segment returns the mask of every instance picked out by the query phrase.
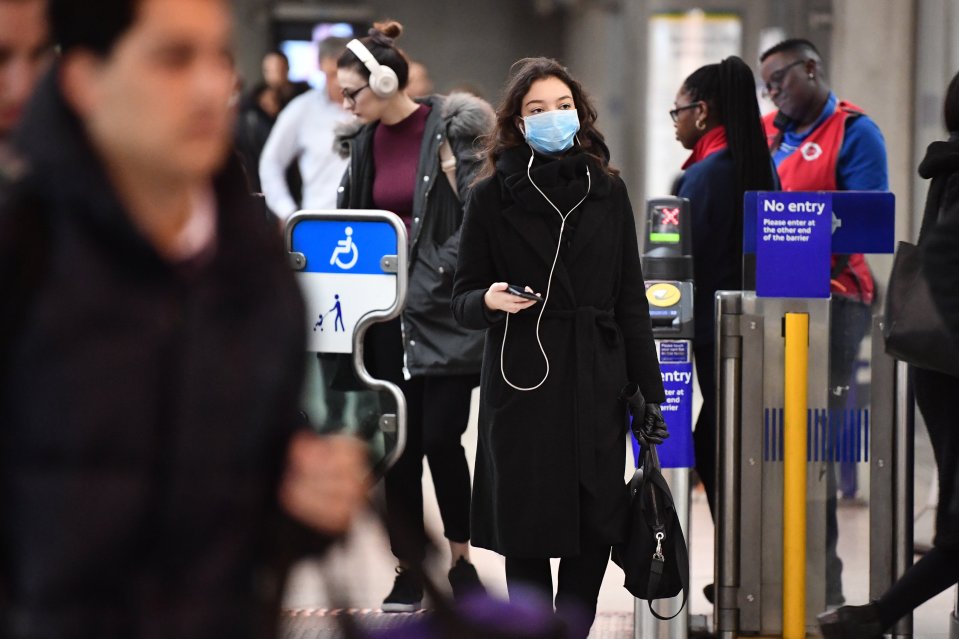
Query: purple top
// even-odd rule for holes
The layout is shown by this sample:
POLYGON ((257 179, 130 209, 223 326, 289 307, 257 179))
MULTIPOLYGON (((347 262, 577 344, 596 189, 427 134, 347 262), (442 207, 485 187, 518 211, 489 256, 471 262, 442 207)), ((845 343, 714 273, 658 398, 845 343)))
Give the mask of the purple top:
POLYGON ((431 110, 430 106, 423 104, 406 119, 393 125, 379 124, 375 130, 373 140, 374 177, 372 194, 374 206, 400 215, 410 230, 420 151, 427 119, 431 110))

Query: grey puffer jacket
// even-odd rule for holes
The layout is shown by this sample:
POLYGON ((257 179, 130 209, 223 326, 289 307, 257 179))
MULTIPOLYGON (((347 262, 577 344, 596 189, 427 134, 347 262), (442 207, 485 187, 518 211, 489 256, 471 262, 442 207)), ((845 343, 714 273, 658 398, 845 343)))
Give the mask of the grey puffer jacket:
MULTIPOLYGON (((412 213, 413 218, 410 236, 409 287, 406 305, 402 317, 406 376, 477 374, 480 370, 484 337, 484 332, 462 328, 454 319, 450 309, 453 278, 458 256, 459 240, 464 208, 472 182, 481 164, 478 139, 491 131, 496 116, 488 103, 470 94, 456 93, 447 96, 431 96, 421 101, 431 106, 420 151, 412 213), (456 161, 455 180, 458 189, 455 193, 440 166, 439 150, 444 139, 448 140, 456 161)), ((341 125, 336 129, 335 145, 341 156, 350 158, 350 164, 339 189, 337 207, 343 209, 373 209, 373 134, 378 123, 363 124, 357 121, 341 125)))

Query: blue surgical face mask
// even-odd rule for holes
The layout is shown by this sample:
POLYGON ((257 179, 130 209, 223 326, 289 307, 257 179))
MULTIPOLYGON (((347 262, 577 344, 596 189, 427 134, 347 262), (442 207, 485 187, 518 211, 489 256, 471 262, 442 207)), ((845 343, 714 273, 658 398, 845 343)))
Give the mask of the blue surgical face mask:
POLYGON ((565 151, 573 146, 575 136, 580 127, 577 111, 573 109, 566 110, 554 110, 524 117, 525 138, 530 146, 541 153, 548 154, 557 154, 565 151))

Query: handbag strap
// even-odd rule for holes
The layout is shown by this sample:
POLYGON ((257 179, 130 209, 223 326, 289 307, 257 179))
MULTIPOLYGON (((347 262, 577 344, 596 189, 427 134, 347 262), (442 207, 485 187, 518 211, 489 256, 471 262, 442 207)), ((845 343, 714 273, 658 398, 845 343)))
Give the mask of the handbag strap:
POLYGON ((932 210, 925 210, 921 221, 919 233, 916 244, 921 245, 924 238, 926 238, 931 229, 942 219, 946 205, 947 197, 947 193, 949 189, 949 180, 943 180, 942 186, 937 189, 938 206, 935 210, 935 216, 932 210))
MULTIPOLYGON (((689 566, 688 551, 682 531, 674 531, 671 536, 672 546, 671 550, 678 564, 682 588, 683 598, 680 608, 672 615, 667 617, 659 614, 653 607, 653 598, 646 601, 651 614, 659 620, 666 621, 673 619, 681 613, 687 602, 689 590, 689 566)), ((658 543, 650 565, 650 573, 646 593, 653 593, 657 591, 665 568, 665 557, 658 543)), ((652 453, 651 457, 656 460, 655 472, 644 472, 644 482, 650 482, 660 490, 661 494, 669 499, 670 504, 675 512, 675 504, 669 487, 659 470, 657 455, 652 453)))

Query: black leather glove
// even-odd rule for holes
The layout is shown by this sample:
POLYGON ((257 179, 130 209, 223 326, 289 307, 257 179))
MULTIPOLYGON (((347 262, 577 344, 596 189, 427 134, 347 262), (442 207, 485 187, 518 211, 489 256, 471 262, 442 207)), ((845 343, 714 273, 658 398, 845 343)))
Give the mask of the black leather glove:
POLYGON ((632 430, 638 442, 644 446, 661 444, 668 435, 666 424, 662 416, 659 404, 651 404, 646 402, 637 384, 629 383, 621 391, 620 396, 626 403, 632 417, 632 430))
MULTIPOLYGON (((641 443, 657 445, 661 444, 669 435, 666 423, 661 412, 660 405, 655 403, 646 403, 645 408, 645 413, 641 428, 641 437, 637 437, 641 443)), ((635 420, 634 422, 634 431, 635 429, 635 420)))

